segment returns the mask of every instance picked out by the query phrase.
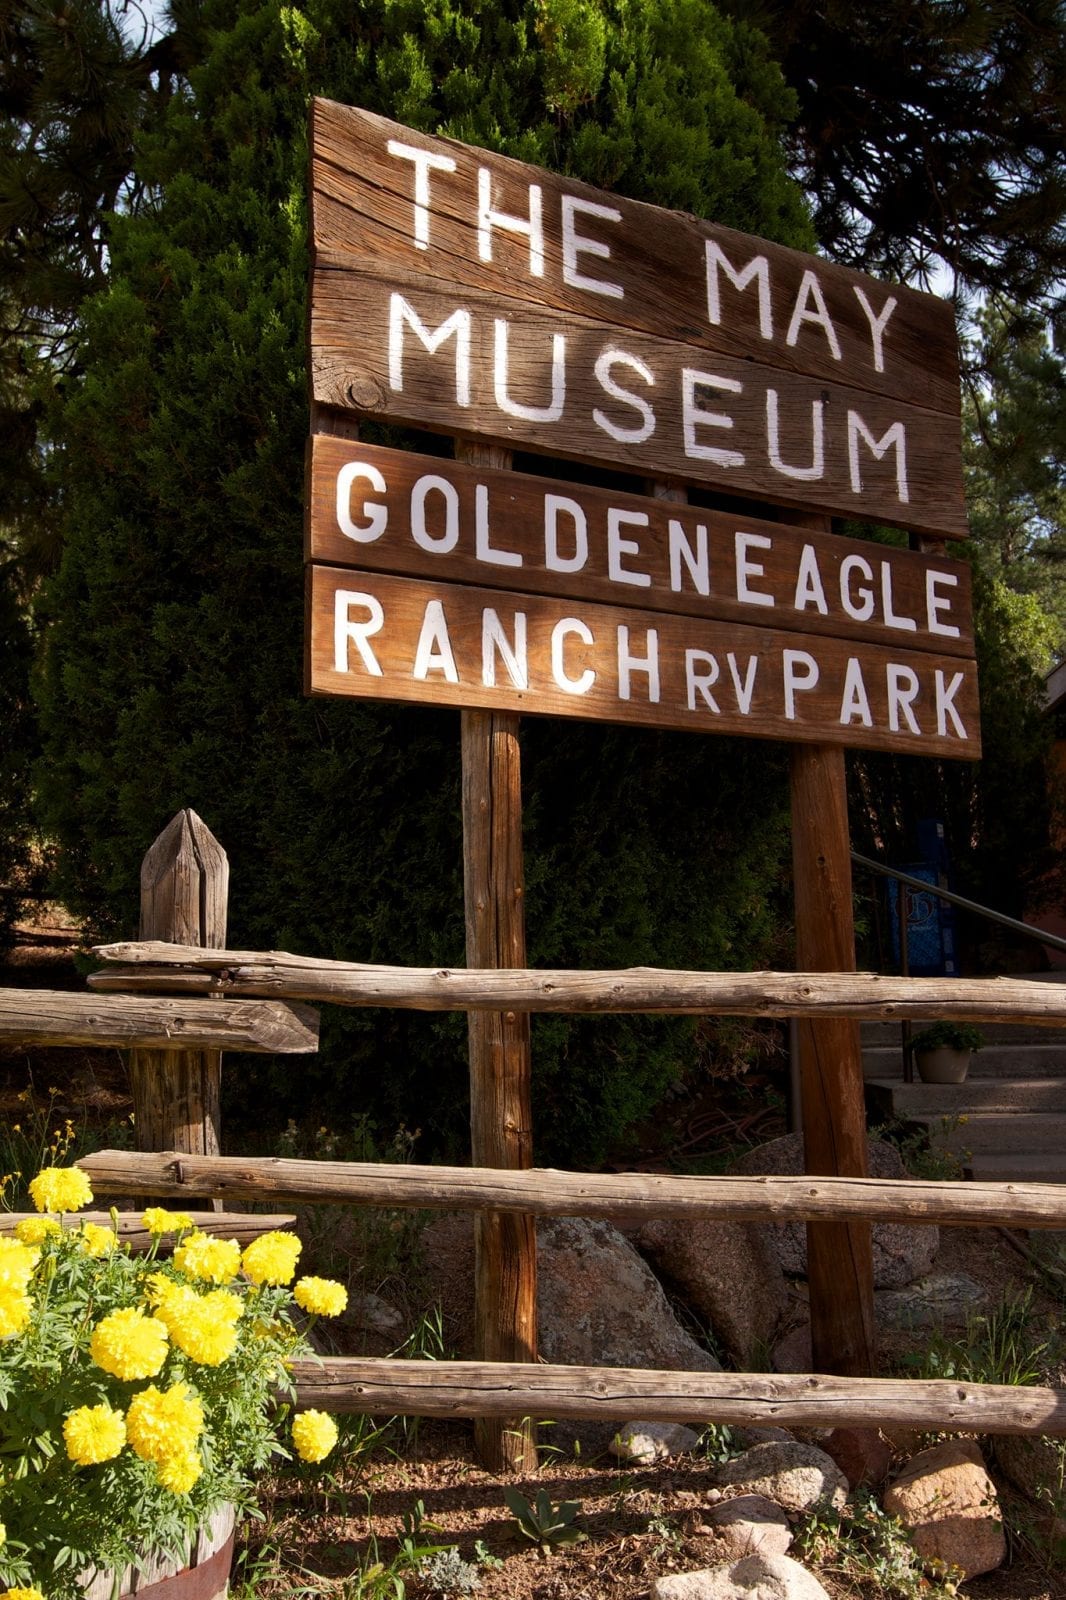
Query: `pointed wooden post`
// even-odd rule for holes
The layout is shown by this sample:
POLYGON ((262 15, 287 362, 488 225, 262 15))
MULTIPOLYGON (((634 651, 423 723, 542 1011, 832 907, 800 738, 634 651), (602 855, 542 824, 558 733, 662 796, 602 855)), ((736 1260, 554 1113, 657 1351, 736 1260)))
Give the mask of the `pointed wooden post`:
MULTIPOLYGON (((856 966, 845 761, 842 748, 794 745, 791 763, 792 834, 797 968, 801 971, 854 971, 856 966)), ((868 1173, 864 1088, 859 1023, 846 1017, 799 1021, 796 1025, 806 1173, 864 1178, 868 1173)), ((813 1366, 816 1371, 847 1376, 871 1376, 876 1367, 871 1227, 865 1220, 806 1224, 813 1366)), ((830 531, 830 519, 790 512, 789 521, 830 531)))
MULTIPOLYGON (((225 947, 228 891, 228 860, 222 847, 196 813, 188 809, 178 812, 146 853, 141 870, 140 938, 211 948, 225 947)), ((220 1113, 221 1051, 134 1050, 130 1057, 136 1147, 142 1151, 176 1150, 191 1154, 220 1154, 220 1113)))
MULTIPOLYGON (((462 712, 462 792, 467 963, 470 967, 523 968, 526 964, 519 716, 479 711, 462 712)), ((528 1012, 471 1012, 468 1018, 471 1109, 471 1163, 475 1166, 520 1170, 532 1166, 532 1117, 530 1019, 528 1012)), ((475 1220, 475 1359, 506 1362, 536 1361, 536 1222, 531 1215, 479 1211, 475 1220)), ((478 1418, 475 1423, 475 1442, 479 1458, 490 1471, 530 1471, 538 1464, 532 1418, 478 1418)), ((510 453, 493 446, 457 446, 457 456, 478 465, 510 466, 510 453)))

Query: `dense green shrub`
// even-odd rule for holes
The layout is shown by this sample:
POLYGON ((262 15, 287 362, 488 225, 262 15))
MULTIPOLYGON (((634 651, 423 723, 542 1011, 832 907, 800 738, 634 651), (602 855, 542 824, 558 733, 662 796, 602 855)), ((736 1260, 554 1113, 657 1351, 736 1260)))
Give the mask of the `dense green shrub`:
MULTIPOLYGON (((435 964, 463 959, 458 713, 304 699, 301 691, 303 450, 305 438, 306 124, 308 95, 318 92, 805 248, 812 242, 799 193, 786 177, 777 139, 790 100, 758 34, 722 19, 707 0, 306 0, 302 9, 256 0, 209 0, 198 17, 201 61, 140 153, 139 173, 155 202, 113 225, 109 288, 85 308, 85 375, 53 420, 65 556, 41 608, 48 641, 40 682, 48 752, 39 772, 49 828, 62 846, 60 892, 105 935, 135 927, 138 860, 178 806, 198 809, 232 858, 230 946, 280 947, 327 956, 435 964)), ((532 963, 749 966, 766 960, 777 923, 769 911, 785 840, 783 758, 772 746, 529 721, 524 727, 529 943, 532 963)), ((348 1012, 327 1017, 320 1060, 231 1066, 230 1083, 270 1083, 277 1117, 317 1103, 422 1123, 438 1146, 463 1147, 465 1027, 461 1018, 348 1012)), ((617 1140, 691 1061, 691 1031, 686 1024, 551 1019, 536 1030, 537 1154, 591 1160, 617 1140)))

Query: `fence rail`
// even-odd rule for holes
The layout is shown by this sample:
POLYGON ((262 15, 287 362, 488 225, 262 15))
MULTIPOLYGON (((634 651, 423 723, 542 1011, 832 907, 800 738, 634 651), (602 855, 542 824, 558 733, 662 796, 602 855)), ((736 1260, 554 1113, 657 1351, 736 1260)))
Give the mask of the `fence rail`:
POLYGON ((204 1049, 268 1053, 309 1053, 318 1050, 318 1015, 310 1008, 269 998, 255 1001, 208 996, 193 1003, 163 996, 119 994, 88 995, 77 992, 0 988, 0 1045, 68 1046, 195 1050, 204 1049))

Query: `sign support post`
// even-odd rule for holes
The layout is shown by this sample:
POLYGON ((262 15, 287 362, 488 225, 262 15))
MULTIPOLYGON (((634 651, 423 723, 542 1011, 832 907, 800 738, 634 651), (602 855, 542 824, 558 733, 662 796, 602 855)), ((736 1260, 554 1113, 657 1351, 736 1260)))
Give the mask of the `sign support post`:
MULTIPOLYGON (((462 796, 467 963, 473 968, 524 968, 526 964, 519 715, 474 710, 462 712, 462 796)), ((500 1169, 526 1169, 532 1165, 532 1116, 530 1018, 528 1012, 469 1012, 471 1164, 500 1169)), ((485 1211, 475 1217, 475 1359, 497 1363, 536 1360, 536 1225, 533 1216, 485 1211)), ((530 1471, 538 1464, 532 1419, 479 1418, 475 1422, 475 1444, 481 1462, 491 1471, 530 1471)), ((510 466, 510 453, 496 448, 457 445, 457 456, 478 465, 510 466)))

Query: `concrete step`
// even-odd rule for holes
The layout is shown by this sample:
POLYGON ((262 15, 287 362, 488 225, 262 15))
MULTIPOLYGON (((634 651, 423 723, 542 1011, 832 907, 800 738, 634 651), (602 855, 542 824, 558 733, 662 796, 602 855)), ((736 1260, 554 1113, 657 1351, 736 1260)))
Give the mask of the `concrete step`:
POLYGON ((932 1119, 928 1124, 931 1146, 961 1155, 970 1152, 976 1158, 977 1154, 1024 1155, 1053 1154, 1066 1165, 1066 1115, 1050 1113, 1028 1115, 1016 1112, 978 1112, 932 1119))
MULTIPOLYGON (((966 1082, 996 1079, 1030 1079, 1060 1075, 1066 1080, 1066 1036, 1059 1042, 1020 1043, 1012 1047, 989 1045, 973 1054, 966 1082)), ((878 1080, 895 1078, 902 1079, 902 1056, 898 1039, 890 1046, 874 1046, 863 1049, 864 1078, 878 1080)))
MULTIPOLYGON (((1029 1024, 995 1024, 975 1021, 973 1025, 978 1027, 986 1039, 986 1047, 997 1045, 1052 1044, 1059 1041, 1066 1050, 1066 1026, 1040 1026, 1029 1024)), ((863 1049, 882 1047, 900 1047, 901 1027, 899 1021, 889 1022, 861 1022, 860 1036, 863 1049)), ((912 1026, 915 1034, 928 1024, 917 1020, 912 1026)))
POLYGON ((965 1176, 977 1182, 1030 1183, 1066 1183, 1066 1151, 1060 1157, 1050 1150, 1029 1154, 1005 1151, 976 1153, 965 1165, 965 1176))
POLYGON ((885 1121, 893 1117, 918 1120, 981 1112, 1066 1115, 1066 1077, 974 1079, 970 1077, 960 1085, 929 1085, 916 1081, 907 1085, 899 1079, 866 1080, 866 1094, 871 1116, 885 1121))

